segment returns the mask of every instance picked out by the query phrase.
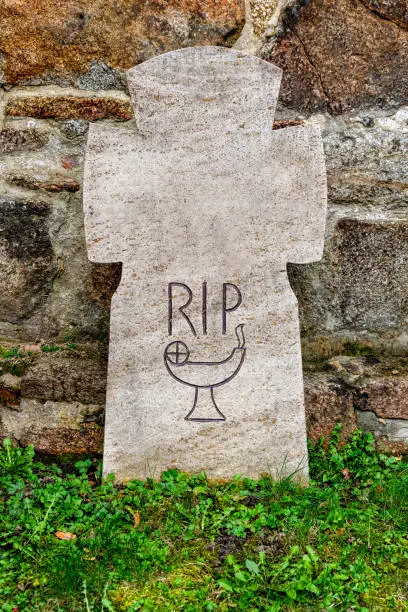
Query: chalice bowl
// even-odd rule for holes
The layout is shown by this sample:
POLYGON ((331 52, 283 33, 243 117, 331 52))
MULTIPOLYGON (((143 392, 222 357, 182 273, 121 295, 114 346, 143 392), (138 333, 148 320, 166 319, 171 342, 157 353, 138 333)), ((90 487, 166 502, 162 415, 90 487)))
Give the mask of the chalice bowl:
POLYGON ((169 343, 164 352, 164 361, 169 374, 179 382, 195 389, 193 406, 184 418, 189 421, 202 422, 210 422, 225 421, 226 418, 217 405, 214 396, 214 389, 231 381, 238 373, 244 361, 246 352, 245 341, 243 330, 244 324, 240 324, 235 329, 238 344, 224 360, 211 362, 189 361, 190 352, 186 344, 179 340, 169 343))

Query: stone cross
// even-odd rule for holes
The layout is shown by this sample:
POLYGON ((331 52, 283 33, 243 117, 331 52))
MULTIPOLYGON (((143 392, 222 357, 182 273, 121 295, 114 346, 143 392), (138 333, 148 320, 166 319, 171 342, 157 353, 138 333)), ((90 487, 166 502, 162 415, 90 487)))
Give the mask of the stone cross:
POLYGON ((299 480, 307 481, 307 455, 300 343, 297 302, 287 279, 286 262, 303 263, 320 260, 323 248, 326 205, 326 179, 322 144, 318 128, 310 125, 271 131, 281 76, 280 69, 260 59, 226 48, 198 47, 174 51, 144 62, 127 73, 137 123, 131 128, 94 124, 90 126, 85 173, 84 208, 88 255, 92 262, 123 262, 121 284, 112 299, 104 455, 104 473, 115 473, 119 479, 158 477, 162 471, 173 467, 189 472, 205 471, 210 478, 223 479, 238 474, 252 478, 266 472, 276 477, 296 472, 299 480))

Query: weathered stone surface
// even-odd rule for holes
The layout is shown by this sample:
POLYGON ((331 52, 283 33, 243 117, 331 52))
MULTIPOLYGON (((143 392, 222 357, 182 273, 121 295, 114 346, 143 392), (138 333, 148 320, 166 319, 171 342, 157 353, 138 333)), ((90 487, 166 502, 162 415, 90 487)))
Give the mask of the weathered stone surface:
POLYGON ((272 120, 280 79, 279 71, 256 58, 212 46, 172 52, 129 71, 129 87, 135 106, 136 130, 90 126, 84 192, 88 254, 93 262, 123 261, 122 279, 112 304, 104 473, 114 472, 119 478, 158 476, 162 470, 173 466, 191 472, 206 470, 211 478, 226 478, 238 473, 254 477, 265 471, 276 474, 299 470, 299 478, 307 476, 302 374, 296 303, 286 278, 285 261, 309 262, 321 256, 325 217, 325 177, 323 153, 318 129, 299 126, 272 132, 272 120), (178 306, 185 304, 189 318, 177 316, 178 306))
MULTIPOLYGON (((407 357, 378 356, 368 355, 356 357, 338 355, 324 363, 324 371, 314 371, 306 373, 305 390, 308 419, 308 435, 313 440, 319 437, 320 431, 327 435, 338 421, 343 424, 343 434, 348 435, 357 425, 367 431, 371 431, 385 442, 408 442, 406 431, 408 427, 408 380, 407 376, 408 364, 407 357)), ((307 368, 313 368, 313 364, 307 364, 307 368)))
MULTIPOLYGON (((98 453, 102 451, 107 354, 106 347, 100 344, 79 345, 74 349, 63 346, 54 352, 44 352, 39 345, 21 345, 15 357, 7 357, 0 360, 0 438, 9 437, 22 444, 33 444, 37 452, 54 454, 65 453, 98 453)), ((13 353, 11 344, 3 353, 13 353)))
POLYGON ((406 446, 406 452, 408 452, 408 420, 379 418, 374 412, 356 410, 356 417, 358 426, 365 431, 369 431, 377 438, 381 438, 390 442, 404 443, 406 446))
POLYGON ((406 2, 366 0, 311 0, 296 13, 290 12, 286 21, 286 33, 271 52, 266 47, 264 53, 271 61, 283 69, 282 102, 291 107, 305 110, 328 109, 337 113, 360 104, 391 104, 406 103, 408 75, 408 30, 406 20, 406 2))
POLYGON ((73 453, 100 453, 103 442, 103 429, 100 424, 104 409, 103 405, 88 405, 72 402, 56 402, 48 401, 44 403, 34 399, 22 399, 19 411, 9 409, 4 407, 0 407, 0 437, 9 436, 23 445, 33 444, 37 452, 50 454, 73 453))
POLYGON ((407 294, 408 278, 408 222, 371 222, 354 219, 343 219, 338 222, 333 239, 333 249, 330 257, 332 266, 332 288, 335 302, 333 310, 339 325, 358 330, 368 329, 374 331, 398 328, 408 316, 408 298, 407 294))
MULTIPOLYGON (((0 438, 17 434, 21 443, 33 443, 38 452, 55 453, 80 452, 102 452, 102 438, 103 412, 107 357, 106 348, 100 344, 88 344, 69 350, 63 345, 60 351, 44 353, 38 345, 21 345, 18 356, 0 360, 0 438)), ((408 444, 404 433, 408 423, 408 359, 383 356, 376 358, 370 355, 355 357, 339 355, 319 364, 306 363, 305 384, 305 399, 307 436, 315 442, 322 434, 327 439, 336 423, 343 424, 343 440, 358 426, 376 434, 378 450, 395 454, 408 454, 408 444), (367 417, 361 416, 364 411, 369 413, 367 417)))
MULTIPOLYGON (((10 272, 20 265, 9 252, 4 253, 4 263, 0 271, 0 284, 6 288, 4 299, 4 309, 0 310, 0 336, 21 341, 53 340, 64 341, 68 339, 85 340, 107 338, 109 319, 109 292, 99 288, 95 291, 93 268, 87 258, 85 247, 81 191, 86 130, 82 129, 88 122, 79 122, 81 130, 68 133, 61 127, 66 123, 30 118, 7 118, 4 127, 12 133, 23 133, 28 130, 34 133, 46 134, 47 140, 42 149, 14 151, 11 155, 0 155, 0 193, 13 195, 5 199, 18 202, 28 201, 45 207, 47 212, 40 215, 34 212, 36 226, 40 234, 48 237, 53 266, 52 282, 44 275, 42 288, 39 292, 37 285, 26 283, 33 270, 21 268, 20 276, 10 272), (19 307, 30 300, 36 305, 28 314, 19 307), (14 305, 22 316, 10 318, 14 305)), ((24 236, 29 229, 25 221, 22 231, 13 226, 14 241, 18 252, 23 256, 24 248, 24 236)), ((11 223, 12 216, 7 212, 7 224, 11 223)), ((122 92, 122 99, 129 99, 122 92)), ((36 248, 34 239, 31 248, 36 248)), ((41 258, 44 265, 47 258, 41 258)))
POLYGON ((159 53, 184 46, 195 45, 232 43, 238 35, 244 23, 244 8, 242 0, 159 0, 155 2, 123 0, 115 2, 105 2, 90 0, 69 0, 62 3, 55 0, 10 0, 2 4, 0 11, 0 47, 3 57, 4 82, 11 83, 37 81, 77 82, 79 86, 95 88, 117 87, 121 79, 112 68, 128 68, 159 53))
POLYGON ((34 427, 24 432, 23 436, 20 438, 19 443, 24 446, 30 444, 34 445, 36 452, 50 455, 73 454, 92 454, 101 455, 103 451, 103 428, 97 425, 91 424, 85 424, 77 429, 66 427, 58 423, 55 428, 45 428, 34 427))
POLYGON ((406 106, 390 113, 373 108, 360 113, 345 114, 340 117, 314 116, 309 120, 321 124, 325 150, 329 192, 329 213, 323 262, 304 266, 289 265, 289 277, 299 302, 305 354, 309 358, 344 353, 353 355, 353 345, 360 351, 364 347, 379 352, 403 352, 407 350, 406 323, 408 313, 404 296, 406 277, 404 228, 408 201, 408 186, 406 169, 408 162, 408 114, 406 106), (346 293, 349 289, 354 296, 353 301, 349 303, 346 293), (358 316, 352 315, 351 310, 358 310, 358 316), (347 219, 343 228, 341 218, 347 219), (397 293, 392 289, 395 284, 397 293))
POLYGON ((383 436, 378 436, 375 441, 375 444, 377 452, 396 456, 400 457, 405 455, 406 457, 408 454, 408 445, 406 442, 396 441, 391 441, 387 438, 383 436))
POLYGON ((49 400, 55 402, 79 402, 85 404, 104 404, 105 400, 107 360, 106 353, 102 347, 97 346, 91 351, 96 351, 94 355, 88 356, 80 351, 70 351, 71 355, 66 355, 66 351, 48 354, 44 353, 38 355, 36 361, 28 370, 22 378, 21 393, 24 398, 33 398, 44 401, 49 400))
POLYGON ((43 148, 47 141, 47 134, 34 129, 26 129, 16 130, 8 128, 0 130, 0 154, 8 154, 20 151, 34 151, 43 148))
MULTIPOLYGON (((324 139, 331 209, 336 216, 350 216, 350 211, 362 218, 386 214, 403 218, 407 202, 406 168, 408 163, 408 110, 403 107, 396 112, 369 109, 361 113, 346 114, 339 117, 315 116, 310 119, 321 126, 324 139)), ((113 272, 111 287, 105 292, 101 271, 96 272, 87 262, 83 240, 81 203, 79 198, 60 199, 56 191, 52 206, 52 238, 53 248, 60 264, 58 278, 54 284, 50 299, 38 312, 38 317, 22 320, 11 328, 9 323, 0 323, 0 333, 5 336, 27 339, 65 337, 65 333, 96 338, 107 337, 108 314, 107 310, 111 293, 116 281, 113 272)), ((310 357, 312 352, 324 356, 347 352, 352 344, 371 345, 385 351, 404 350, 405 316, 403 311, 397 329, 370 331, 368 326, 360 331, 350 329, 338 317, 334 285, 331 279, 334 273, 330 258, 332 230, 327 235, 326 260, 321 264, 290 267, 290 277, 299 301, 305 349, 310 357)), ((41 149, 30 151, 16 151, 11 155, 3 155, 0 161, 0 175, 5 182, 13 177, 27 177, 32 184, 54 185, 56 180, 71 178, 76 183, 82 183, 83 144, 88 121, 66 120, 54 124, 50 121, 27 118, 8 118, 6 128, 11 134, 29 132, 46 136, 47 141, 41 149)), ((26 190, 26 198, 37 197, 33 190, 28 191, 29 181, 25 187, 16 183, 11 188, 26 190)), ((274 121, 275 127, 302 120, 293 118, 274 121)), ((27 95, 26 90, 17 88, 7 95, 27 95)), ((366 279, 362 276, 360 292, 364 296, 366 279)), ((41 199, 54 192, 36 191, 41 199)), ((373 254, 373 266, 377 265, 378 253, 373 254)), ((405 274, 403 262, 400 273, 405 274)), ((382 292, 377 288, 379 301, 382 292)), ((37 91, 50 88, 32 88, 37 91)))
MULTIPOLYGON (((21 390, 21 378, 12 374, 8 372, 1 375, 0 378, 0 404, 10 408, 19 409, 21 390)), ((0 408, 1 411, 1 405, 0 408)))
POLYGON ((404 28, 408 28, 408 9, 406 0, 362 0, 365 5, 383 19, 388 20, 404 28))
MULTIPOLYGON (((330 404, 340 419, 347 414, 344 390, 349 389, 358 410, 366 409, 385 419, 404 419, 406 412, 404 397, 407 373, 396 358, 382 371, 350 357, 347 364, 339 353, 380 357, 388 353, 407 354, 406 307, 402 286, 406 283, 404 238, 395 239, 392 231, 378 233, 371 243, 365 233, 366 248, 357 240, 366 273, 359 273, 353 232, 361 233, 361 223, 375 226, 406 224, 408 144, 408 107, 396 111, 365 105, 406 102, 406 54, 407 16, 405 0, 375 0, 327 2, 313 0, 303 8, 292 0, 293 7, 287 13, 287 30, 277 51, 288 76, 288 88, 284 74, 285 102, 302 111, 320 107, 336 111, 344 107, 363 103, 364 110, 338 116, 314 115, 308 121, 322 126, 328 174, 330 213, 324 262, 290 267, 290 277, 298 297, 303 333, 303 353, 310 367, 329 369, 316 375, 316 388, 306 389, 307 410, 309 394, 321 408, 323 432, 329 430, 330 404), (342 216, 352 225, 346 232, 336 224, 342 216), (350 305, 344 283, 353 284, 350 305), (395 296, 393 282, 402 287, 395 296), (381 273, 383 255, 386 273, 381 273), (384 49, 392 51, 386 58, 384 49)), ((49 119, 7 116, 0 137, 0 186, 5 199, 47 202, 49 213, 36 220, 50 240, 56 273, 50 270, 52 282, 44 271, 42 297, 38 298, 37 284, 28 281, 36 271, 6 254, 1 267, 0 283, 3 299, 0 316, 0 335, 17 340, 84 338, 107 338, 110 300, 120 278, 120 264, 89 264, 85 252, 79 192, 53 191, 54 187, 75 187, 82 182, 83 147, 89 119, 101 117, 105 112, 98 92, 48 87, 12 88, 6 83, 0 102, 22 100, 40 98, 40 107, 32 102, 32 113, 44 112, 43 102, 51 98, 56 109, 49 119), (69 101, 83 96, 85 111, 69 101), (86 113, 86 120, 68 117, 69 113, 86 113), (27 316, 24 307, 31 301, 35 306, 27 316), (9 312, 22 312, 10 322, 9 312)), ((113 7, 103 8, 107 21, 87 22, 71 43, 61 35, 65 17, 71 10, 71 0, 54 13, 52 3, 36 5, 38 18, 33 15, 31 1, 19 4, 13 0, 0 8, 0 21, 17 33, 6 41, 9 51, 0 68, 6 67, 6 82, 74 84, 82 89, 126 89, 122 68, 133 53, 139 57, 129 61, 128 66, 167 49, 177 36, 171 31, 159 33, 152 27, 143 51, 129 38, 120 41, 116 31, 125 12, 111 19, 113 7), (117 64, 109 58, 126 46, 117 64), (15 10, 14 24, 4 16, 15 10), (24 48, 17 40, 25 34, 24 48), (60 25, 52 30, 51 18, 60 25), (25 12, 28 26, 24 33, 25 12)), ((251 1, 256 33, 261 36, 270 23, 274 41, 276 18, 287 1, 251 1)), ((18 378, 31 367, 30 357, 18 357, 0 361, 1 374, 18 378)), ((22 392, 0 376, 0 402, 18 410, 22 392)), ((283 106, 273 128, 302 123, 306 117, 283 106)), ((318 410, 307 418, 313 436, 319 432, 318 410)), ((400 452, 401 441, 392 443, 380 436, 381 447, 400 452)), ((135 31, 133 16, 122 32, 124 38, 135 31)), ((123 93, 118 109, 132 112, 123 93)), ((81 360, 71 360, 72 372, 82 369, 81 360)), ((102 8, 95 1, 89 11, 93 16, 102 8)), ((46 419, 38 430, 38 443, 47 426, 46 419)), ((198 16, 189 33, 207 17, 198 16)), ((173 20, 182 36, 182 19, 173 20)), ((167 5, 156 10, 167 15, 171 8, 167 5)), ((104 95, 118 99, 118 92, 110 91, 104 95)), ((197 43, 177 40, 173 46, 197 43)), ((75 398, 68 381, 66 387, 68 395, 75 398)), ((204 35, 223 37, 219 30, 204 35)), ((46 371, 44 386, 48 387, 50 378, 46 371)), ((16 241, 20 241, 20 229, 15 230, 16 241)), ((38 395, 45 395, 38 383, 38 395)), ((216 10, 227 10, 226 4, 216 10)))
POLYGON ((111 300, 120 283, 122 272, 122 263, 102 264, 92 263, 92 296, 107 308, 110 308, 111 300))
POLYGON ((408 201, 408 182, 406 169, 408 162, 408 107, 403 107, 392 113, 371 109, 362 114, 352 114, 331 118, 326 116, 321 118, 328 176, 329 198, 330 204, 346 206, 351 204, 367 211, 373 208, 384 210, 395 210, 399 207, 406 208, 408 201))
POLYGON ((282 120, 278 120, 273 122, 273 128, 274 130, 278 129, 282 129, 287 127, 291 127, 304 124, 304 120, 288 119, 284 119, 282 120))
POLYGON ((2 268, 0 279, 0 320, 15 323, 29 316, 51 291, 53 281, 57 270, 46 220, 49 215, 49 208, 47 203, 5 198, 0 198, 0 225, 2 230, 0 236, 0 257, 2 268))
POLYGON ((84 135, 88 132, 89 125, 88 121, 83 120, 79 119, 67 119, 66 121, 62 121, 59 126, 61 130, 67 138, 76 138, 84 135))
POLYGON ((2 374, 0 377, 0 384, 2 388, 10 390, 15 392, 20 391, 21 387, 21 378, 10 373, 5 373, 7 374, 2 374))
POLYGON ((310 353, 310 337, 329 336, 329 343, 353 347, 371 346, 374 351, 388 347, 388 351, 401 352, 406 346, 406 321, 408 317, 407 287, 408 281, 408 223, 404 220, 367 220, 354 218, 342 218, 333 224, 333 230, 326 240, 326 254, 322 263, 306 267, 290 266, 289 273, 290 282, 299 300, 303 333, 309 338, 308 347, 310 353))
POLYGON ((111 118, 122 121, 126 121, 132 118, 133 114, 129 102, 125 100, 103 97, 87 97, 67 95, 62 94, 61 95, 48 96, 34 95, 36 96, 13 97, 7 103, 5 111, 7 115, 15 117, 33 117, 55 119, 74 119, 90 121, 95 121, 103 119, 111 118))
POLYGON ((276 0, 251 0, 250 4, 254 34, 260 38, 268 29, 268 27, 275 14, 280 12, 279 10, 283 3, 276 0))
POLYGON ((408 428, 408 379, 397 375, 393 377, 374 379, 359 386, 358 393, 358 400, 356 404, 360 411, 370 411, 379 418, 394 419, 406 419, 408 428))
POLYGON ((316 374, 307 374, 305 377, 305 404, 306 412, 307 434, 310 439, 315 442, 323 435, 327 441, 337 422, 343 425, 342 435, 345 440, 357 427, 353 404, 353 395, 352 388, 342 382, 342 380, 335 377, 320 373, 316 374))
POLYGON ((32 177, 21 175, 9 175, 5 178, 7 183, 32 190, 42 190, 54 193, 63 191, 74 192, 78 191, 80 188, 80 183, 74 179, 70 178, 61 178, 54 181, 44 181, 38 180, 32 177))

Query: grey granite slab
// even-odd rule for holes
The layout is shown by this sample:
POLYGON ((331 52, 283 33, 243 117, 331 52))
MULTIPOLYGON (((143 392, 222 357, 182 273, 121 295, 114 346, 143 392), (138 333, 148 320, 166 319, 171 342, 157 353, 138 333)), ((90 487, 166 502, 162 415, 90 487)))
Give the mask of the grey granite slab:
POLYGON ((122 281, 112 300, 104 459, 104 473, 114 472, 119 479, 158 477, 163 469, 176 468, 190 472, 205 470, 210 478, 225 479, 237 473, 253 478, 267 472, 276 477, 296 472, 298 480, 307 481, 308 473, 299 328, 297 302, 287 279, 286 262, 305 263, 321 259, 326 215, 326 175, 319 127, 301 126, 271 131, 282 71, 257 58, 233 50, 213 47, 197 47, 171 52, 148 61, 127 72, 136 118, 135 126, 90 125, 85 172, 84 207, 88 255, 92 262, 123 262, 122 281))

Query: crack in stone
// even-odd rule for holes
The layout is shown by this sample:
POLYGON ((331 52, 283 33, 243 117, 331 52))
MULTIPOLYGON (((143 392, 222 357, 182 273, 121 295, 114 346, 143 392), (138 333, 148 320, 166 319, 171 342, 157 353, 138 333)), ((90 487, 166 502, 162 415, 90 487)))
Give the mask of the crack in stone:
POLYGON ((368 11, 380 19, 394 25, 399 29, 403 30, 408 31, 408 24, 405 24, 397 19, 394 19, 384 14, 379 10, 374 8, 365 0, 358 0, 363 7, 368 11))
POLYGON ((321 76, 319 71, 310 57, 307 51, 304 43, 300 37, 297 31, 292 30, 293 34, 295 35, 301 46, 303 50, 305 56, 307 60, 312 68, 315 75, 318 80, 321 90, 325 98, 325 101, 331 109, 332 101, 328 92, 327 92, 321 76))

